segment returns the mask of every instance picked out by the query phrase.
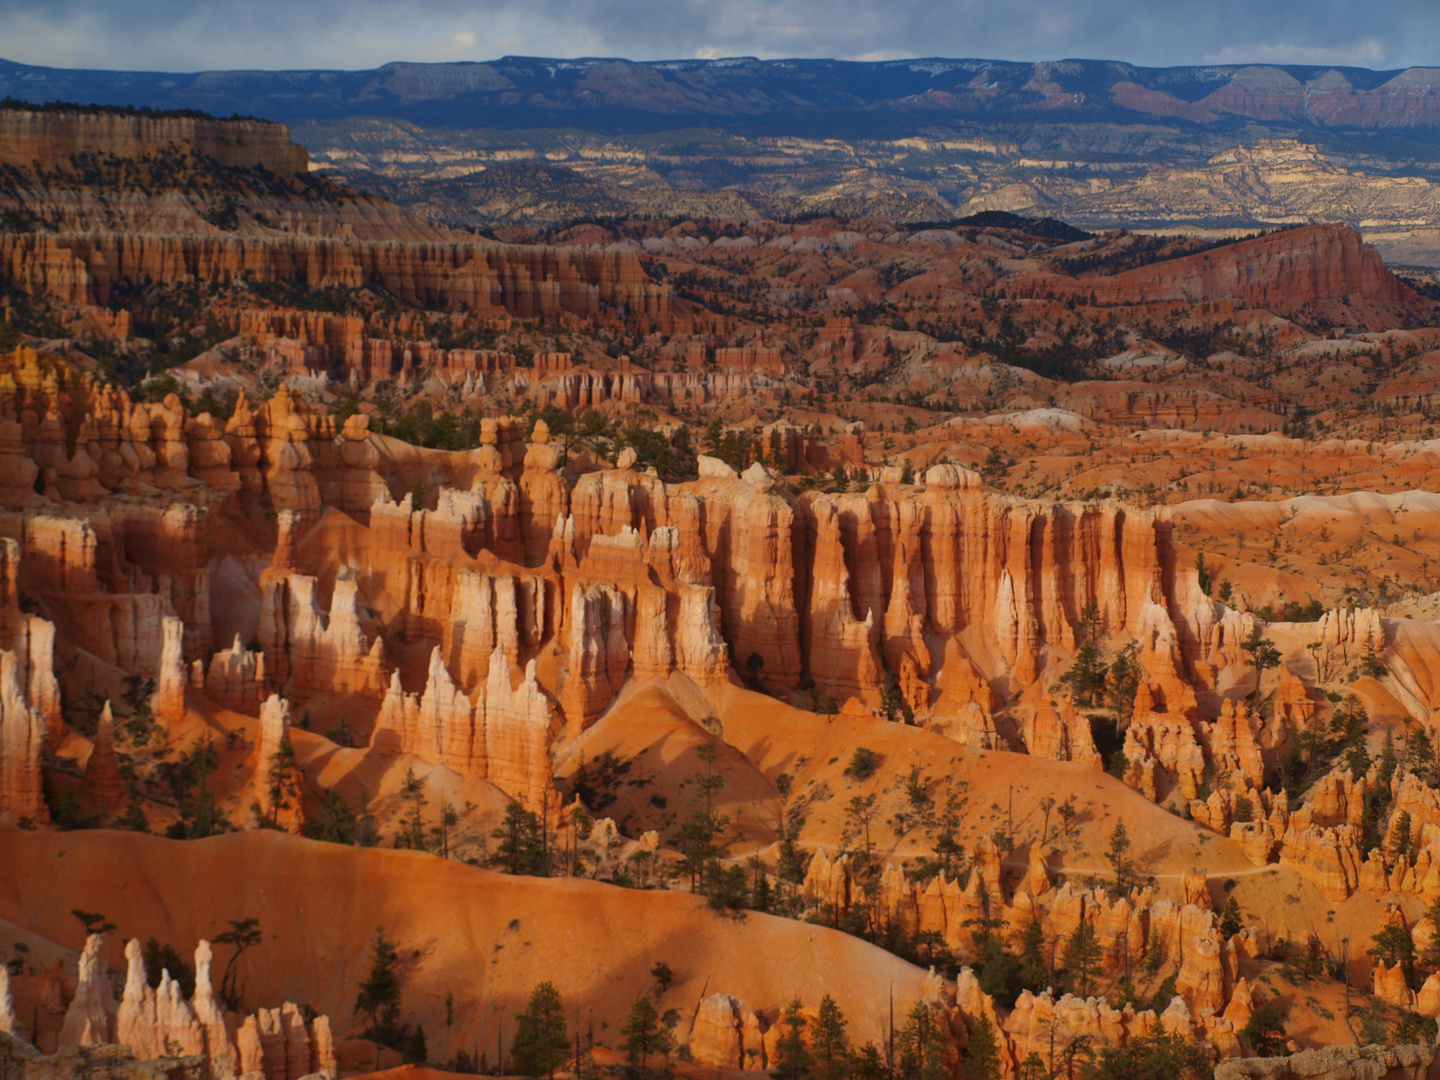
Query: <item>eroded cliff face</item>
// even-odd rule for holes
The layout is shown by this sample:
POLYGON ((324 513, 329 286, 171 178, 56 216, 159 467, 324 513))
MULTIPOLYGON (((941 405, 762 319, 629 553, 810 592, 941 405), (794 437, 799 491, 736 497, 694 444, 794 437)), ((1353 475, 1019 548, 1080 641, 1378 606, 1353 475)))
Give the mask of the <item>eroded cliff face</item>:
MULTIPOLYGON (((1380 775, 1320 777, 1300 806, 1268 787, 1267 756, 1329 716, 1289 663, 1283 666, 1274 710, 1263 718, 1237 697, 1255 676, 1245 644, 1259 624, 1202 593, 1195 572, 1178 568, 1168 511, 1107 502, 1043 503, 993 494, 961 466, 935 465, 914 483, 874 482, 862 493, 797 495, 760 464, 741 475, 705 457, 700 480, 674 485, 637 471, 567 461, 543 422, 487 419, 477 451, 420 451, 369 432, 359 415, 340 425, 284 390, 257 407, 242 399, 224 426, 172 399, 147 406, 77 375, 64 363, 20 349, 10 359, 0 393, 13 458, 31 464, 46 493, 12 486, 1 518, 0 811, 9 820, 44 820, 39 754, 66 736, 55 672, 57 639, 89 681, 118 702, 118 671, 156 680, 149 706, 162 729, 175 732, 214 705, 273 720, 287 701, 296 719, 344 700, 373 755, 409 757, 489 784, 535 809, 554 805, 553 756, 602 718, 628 684, 678 677, 700 688, 740 680, 817 707, 911 719, 964 744, 1113 769, 1147 798, 1186 807, 1194 820, 1233 839, 1252 863, 1289 865, 1332 900, 1360 891, 1440 896, 1440 872, 1425 844, 1398 858, 1361 841, 1363 806, 1380 775), (1102 755, 1078 685, 1060 679, 1084 644, 1133 645, 1133 690, 1116 746, 1102 755), (393 495, 421 480, 430 505, 393 495), (20 612, 22 590, 46 616, 20 612)), ((1403 694, 1430 701, 1425 667, 1404 663, 1398 631, 1372 611, 1339 609, 1301 630, 1323 668, 1391 647, 1403 694)), ((273 823, 300 828, 303 776, 279 778, 297 791, 278 814, 266 780, 286 725, 258 723, 253 801, 273 823)), ((112 815, 119 803, 112 722, 97 722, 84 802, 112 815)), ((1401 777, 1392 795, 1418 831, 1440 827, 1440 805, 1422 783, 1401 777)), ((956 937, 954 917, 982 900, 932 882, 927 926, 956 937)))
MULTIPOLYGON (((68 374, 22 353, 10 405, 20 448, 53 472, 50 501, 17 490, 7 518, 9 575, 61 622, 66 639, 105 662, 156 680, 150 706, 159 725, 174 732, 213 704, 260 717, 250 790, 241 800, 267 822, 298 830, 304 777, 275 765, 290 713, 339 696, 374 711, 357 723, 375 755, 402 755, 488 782, 534 809, 556 806, 551 750, 596 722, 627 682, 682 676, 702 688, 735 679, 740 666, 781 692, 813 679, 813 695, 878 707, 892 679, 922 722, 965 718, 955 737, 1007 746, 993 719, 992 680, 1036 685, 1040 670, 1074 646, 1076 620, 1095 590, 1106 589, 1105 628, 1121 635, 1164 608, 1165 520, 1115 506, 1042 507, 989 496, 967 471, 940 466, 917 488, 878 484, 866 495, 798 498, 779 489, 764 468, 673 486, 629 470, 572 472, 539 424, 526 448, 515 420, 488 421, 478 452, 429 457, 455 487, 442 487, 431 509, 391 497, 396 448, 351 422, 341 429, 284 392, 257 409, 242 401, 228 425, 188 415, 178 400, 143 407, 68 374), (342 562, 316 557, 337 528, 348 537, 342 562), (420 672, 404 658, 423 642, 429 659, 420 672)), ((38 754, 56 719, 53 690, 16 660, 18 702, 5 716, 8 816, 43 816, 38 754)), ((98 721, 82 796, 105 819, 122 805, 109 716, 98 721)), ((1056 737, 1040 716, 1022 738, 1034 753, 1092 761, 1077 720, 1056 737)), ((16 615, 9 620, 27 643, 51 624, 16 615)))
POLYGON ((1381 256, 1346 225, 1308 226, 1107 276, 1066 277, 1049 273, 1016 279, 1015 286, 1025 296, 1094 297, 1102 303, 1130 303, 1173 300, 1192 302, 1231 300, 1246 307, 1291 313, 1309 304, 1354 299, 1402 305, 1418 301, 1417 295, 1387 270, 1381 256))
MULTIPOLYGON (((349 422, 342 429, 284 391, 257 408, 242 400, 226 425, 188 414, 178 399, 142 406, 31 353, 15 355, 3 408, 17 423, 16 448, 52 476, 49 501, 16 488, 2 530, 14 537, 15 577, 59 619, 69 640, 105 661, 156 679, 153 712, 168 727, 182 721, 189 693, 251 712, 274 691, 302 706, 315 695, 349 695, 377 709, 376 750, 409 753, 537 798, 548 789, 547 745, 563 732, 577 735, 605 711, 627 680, 682 675, 703 688, 746 670, 779 691, 813 683, 815 695, 877 707, 892 681, 922 721, 962 715, 978 737, 1005 744, 991 719, 994 682, 1018 691, 1075 648, 1083 611, 1098 601, 1092 633, 1146 638, 1162 701, 1171 708, 1186 677, 1186 646, 1202 631, 1172 622, 1187 602, 1175 583, 1165 515, 1111 504, 1039 504, 993 496, 959 466, 935 466, 920 485, 876 484, 864 495, 795 497, 759 465, 739 478, 717 462, 700 481, 675 486, 627 469, 580 472, 565 465, 541 423, 526 448, 515 420, 488 421, 477 452, 427 453, 430 476, 446 477, 431 509, 391 496, 402 448, 349 422), (428 642, 428 670, 412 685, 398 647, 428 642), (343 561, 315 560, 314 535, 349 535, 343 561), (552 648, 565 660, 557 676, 525 671, 552 648)), ((1047 712, 1022 740, 1047 756, 1091 760, 1083 730, 1056 738, 1047 712)), ((41 676, 30 677, 25 689, 53 726, 54 698, 41 676)))
POLYGON ((303 146, 291 142, 287 126, 258 120, 222 120, 198 117, 126 115, 121 113, 9 110, 0 111, 0 163, 21 168, 69 168, 75 155, 142 159, 168 151, 193 150, 225 166, 244 168, 262 167, 274 173, 306 173, 309 155, 303 146))
POLYGON ((380 286, 409 303, 432 308, 464 307, 481 312, 509 312, 526 318, 562 313, 595 314, 603 304, 619 304, 664 321, 670 314, 671 286, 651 284, 633 253, 549 248, 436 239, 426 242, 344 240, 321 236, 277 236, 39 233, 0 233, 0 274, 30 295, 75 304, 105 307, 118 283, 127 280, 230 283, 246 277, 263 282, 285 282, 308 288, 380 286))

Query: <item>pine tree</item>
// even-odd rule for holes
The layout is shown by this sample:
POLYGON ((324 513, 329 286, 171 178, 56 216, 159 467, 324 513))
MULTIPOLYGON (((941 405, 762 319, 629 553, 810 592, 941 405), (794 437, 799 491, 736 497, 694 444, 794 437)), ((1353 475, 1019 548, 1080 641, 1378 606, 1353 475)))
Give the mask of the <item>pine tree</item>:
POLYGON ((539 816, 528 810, 518 800, 510 800, 500 826, 490 834, 498 843, 490 863, 508 873, 541 876, 548 876, 541 824, 539 816))
POLYGON ((1239 1034, 1247 1046, 1259 1057, 1271 1057, 1285 1053, 1286 1038, 1282 1014, 1274 1004, 1266 1003, 1253 1008, 1251 1015, 1239 1034))
POLYGON ((779 1080, 806 1080, 814 1060, 804 1037, 804 1029, 807 1022, 801 1011, 800 1002, 796 998, 787 1007, 781 1020, 784 1030, 777 1043, 778 1063, 772 1069, 772 1075, 779 1080))
POLYGON ((997 1036, 993 1025, 987 1016, 981 1014, 972 1024, 965 1053, 966 1077, 970 1080, 1001 1080, 1001 1062, 997 1036))
POLYGON ((1407 984, 1413 982, 1415 951, 1410 935, 1400 926, 1390 922, 1373 936, 1374 946, 1367 952, 1375 962, 1382 962, 1391 967, 1398 964, 1404 973, 1407 984))
POLYGON ((546 1075, 553 1078, 555 1068, 565 1061, 570 1047, 561 998, 553 984, 547 981, 537 986, 530 996, 525 1012, 515 1017, 517 1026, 511 1053, 511 1070, 519 1075, 530 1076, 546 1075))
POLYGON ((1133 861, 1129 855, 1131 843, 1123 820, 1117 820, 1109 841, 1107 856, 1115 875, 1114 893, 1119 896, 1127 896, 1135 884, 1135 873, 1133 861))
POLYGON ((1021 986, 1037 993, 1046 986, 1047 970, 1044 953, 1044 931, 1038 917, 1032 914, 1032 918, 1026 926, 1022 938, 1018 961, 1021 986))
POLYGON ((873 1042, 868 1042, 853 1052, 849 1065, 851 1080, 889 1080, 889 1075, 880 1051, 873 1042))
POLYGON ((1435 772, 1436 764, 1434 742, 1425 728, 1420 728, 1408 737, 1406 748, 1406 763, 1412 770, 1428 778, 1435 772))
POLYGON ((1116 713, 1122 729, 1127 726, 1132 717, 1135 696, 1138 688, 1142 670, 1138 658, 1138 644, 1132 640, 1119 653, 1110 667, 1105 698, 1105 705, 1116 713))
POLYGON ((423 786, 411 767, 407 772, 402 788, 403 794, 411 803, 410 812, 397 822, 398 827, 395 839, 395 847, 422 851, 426 849, 423 809, 427 802, 423 792, 423 786))
POLYGON ((1395 746, 1392 732, 1387 729, 1385 734, 1379 761, 1378 779, 1379 787, 1383 790, 1387 790, 1390 786, 1398 765, 1398 756, 1395 746))
POLYGON ((1221 935, 1227 939, 1241 932, 1243 926, 1241 912, 1236 898, 1232 895, 1227 900, 1222 912, 1219 927, 1221 935))
POLYGON ((1093 706, 1104 694, 1107 676, 1107 666, 1100 648, 1096 643, 1087 640, 1077 648, 1071 668, 1060 680, 1069 685, 1074 693, 1076 702, 1085 707, 1093 706))
POLYGON ((295 754, 288 736, 281 740, 267 771, 267 793, 269 801, 269 813, 267 825, 271 828, 278 828, 280 813, 289 808, 292 800, 298 797, 298 785, 296 781, 295 754))
POLYGON ((848 1040, 846 1033, 848 1022, 832 997, 826 994, 821 1001, 812 1039, 814 1061, 824 1080, 842 1080, 849 1075, 850 1058, 848 1040))
POLYGON ((907 1016, 906 1023, 899 1035, 900 1055, 897 1080, 939 1080, 946 1075, 945 1046, 938 1025, 927 1004, 918 1000, 907 1016))
POLYGON ((1261 680, 1265 671, 1278 666, 1281 661, 1281 654, 1272 641, 1264 637, 1257 622, 1250 635, 1240 644, 1241 650, 1250 654, 1252 664, 1256 672, 1256 687, 1250 696, 1254 699, 1258 699, 1261 680))
POLYGON ((623 1040, 622 1046, 627 1062, 627 1075, 635 1080, 648 1076, 648 1059, 651 1054, 659 1051, 661 1047, 661 1028, 659 1014, 650 1000, 642 995, 633 1004, 626 1023, 621 1030, 623 1040))
POLYGON ((1081 997, 1088 997, 1098 971, 1101 951, 1093 926, 1082 919, 1067 942, 1064 958, 1065 970, 1070 980, 1072 989, 1081 997))
POLYGON ((240 1012, 245 988, 245 981, 240 977, 239 963, 244 953, 262 943, 262 934, 257 916, 230 921, 230 929, 215 936, 215 943, 229 945, 234 949, 225 966, 220 983, 219 996, 226 1007, 232 1011, 240 1012))
POLYGON ((360 985, 356 1001, 356 1011, 365 1016, 364 1035, 387 1046, 394 1042, 399 1031, 400 984, 397 970, 398 954, 396 943, 385 938, 383 927, 377 927, 372 943, 372 961, 370 973, 360 985))
POLYGON ((1395 860, 1410 857, 1413 840, 1412 835, 1412 820, 1408 811, 1401 811, 1396 817, 1392 828, 1391 849, 1392 855, 1395 860))
POLYGON ((144 810, 143 799, 136 784, 131 783, 128 789, 128 797, 125 809, 121 815, 117 817, 114 823, 117 827, 141 833, 149 833, 149 824, 144 810))
MULTIPOLYGON (((1418 955, 1417 959, 1426 975, 1440 969, 1440 933, 1432 936, 1428 943, 1418 955)), ((1440 899, 1436 899, 1426 910, 1425 916, 1430 918, 1435 925, 1440 926, 1440 899)))
POLYGON ((1166 1033, 1156 1025, 1150 1031, 1133 1037, 1120 1047, 1103 1049, 1084 1071, 1085 1078, 1131 1078, 1147 1080, 1198 1080, 1212 1076, 1213 1067, 1204 1048, 1188 1041, 1182 1035, 1166 1033))
POLYGON ((1351 779, 1357 781, 1368 773, 1372 759, 1363 737, 1351 743, 1345 754, 1345 764, 1351 775, 1351 779))

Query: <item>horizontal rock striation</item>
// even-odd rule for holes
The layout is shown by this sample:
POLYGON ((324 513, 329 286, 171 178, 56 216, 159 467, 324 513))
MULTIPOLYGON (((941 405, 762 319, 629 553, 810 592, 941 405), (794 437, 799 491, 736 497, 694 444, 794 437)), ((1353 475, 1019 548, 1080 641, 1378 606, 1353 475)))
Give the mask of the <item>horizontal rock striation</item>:
POLYGON ((432 308, 466 307, 481 312, 509 312, 526 318, 563 312, 594 314, 604 305, 623 305, 634 313, 664 320, 671 314, 671 286, 650 283, 634 253, 442 240, 424 242, 343 240, 329 237, 219 235, 0 233, 0 275, 31 295, 62 302, 100 306, 110 303, 116 285, 124 281, 233 282, 245 277, 264 282, 287 282, 308 288, 380 286, 402 300, 432 308))
POLYGON ((226 120, 204 117, 130 115, 104 112, 0 109, 0 165, 51 170, 70 167, 75 155, 122 158, 150 158, 169 150, 193 151, 228 167, 263 168, 271 172, 305 174, 310 161, 306 148, 291 141, 289 127, 261 120, 226 120))
POLYGON ((1305 226, 1129 270, 1113 276, 1070 277, 1054 274, 1021 275, 1005 287, 1023 296, 1090 297, 1103 304, 1128 304, 1166 301, 1202 302, 1230 301, 1248 308, 1293 312, 1309 304, 1353 297, 1392 305, 1402 310, 1415 306, 1419 296, 1387 270, 1381 256, 1345 224, 1305 226))

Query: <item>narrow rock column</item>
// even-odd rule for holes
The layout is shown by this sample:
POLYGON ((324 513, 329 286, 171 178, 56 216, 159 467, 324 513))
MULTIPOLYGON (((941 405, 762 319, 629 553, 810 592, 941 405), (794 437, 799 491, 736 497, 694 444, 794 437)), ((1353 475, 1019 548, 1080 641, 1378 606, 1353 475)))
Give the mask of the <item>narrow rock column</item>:
POLYGON ((13 997, 10 984, 8 965, 0 964, 0 1031, 20 1038, 19 1024, 15 1011, 13 997))
POLYGON ((58 1042, 58 1046, 86 1046, 114 1042, 116 1007, 109 981, 108 942, 104 934, 91 934, 88 939, 79 961, 79 978, 76 993, 65 1016, 58 1042))
POLYGON ((166 616, 163 621, 163 643, 156 692, 152 700, 152 706, 156 719, 166 726, 183 721, 185 714, 185 690, 188 679, 183 654, 184 624, 178 617, 166 616))

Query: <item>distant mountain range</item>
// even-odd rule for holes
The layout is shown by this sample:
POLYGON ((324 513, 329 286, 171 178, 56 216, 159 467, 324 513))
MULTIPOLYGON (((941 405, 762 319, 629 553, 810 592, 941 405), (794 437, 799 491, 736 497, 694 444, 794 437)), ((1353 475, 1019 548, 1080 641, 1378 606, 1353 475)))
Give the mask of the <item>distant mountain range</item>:
POLYGON ((1147 68, 1111 61, 1010 62, 951 58, 876 62, 735 59, 646 62, 509 57, 489 63, 391 64, 369 71, 235 71, 182 74, 51 69, 0 61, 0 97, 256 116, 288 123, 317 167, 441 222, 478 227, 549 227, 598 218, 791 218, 819 214, 928 222, 993 210, 1059 217, 1088 229, 1126 227, 1214 236, 1304 222, 1343 221, 1358 229, 1394 263, 1440 266, 1440 67, 1398 70, 1270 65, 1147 68))
POLYGON ((1350 67, 1241 65, 1147 68, 1111 61, 1073 60, 1032 63, 940 58, 875 62, 737 59, 636 62, 620 59, 556 59, 508 57, 492 62, 435 64, 397 63, 366 71, 212 71, 186 74, 53 69, 0 61, 0 92, 27 101, 63 100, 247 114, 288 122, 370 116, 404 119, 427 126, 513 128, 577 125, 587 130, 634 133, 698 124, 756 135, 809 133, 846 137, 887 137, 957 121, 1134 123, 1143 120, 1237 130, 1252 122, 1364 134, 1387 132, 1427 138, 1440 128, 1440 67, 1379 71, 1350 67))

